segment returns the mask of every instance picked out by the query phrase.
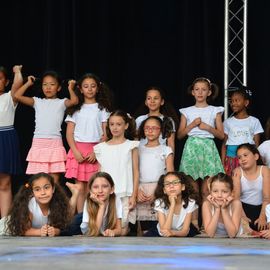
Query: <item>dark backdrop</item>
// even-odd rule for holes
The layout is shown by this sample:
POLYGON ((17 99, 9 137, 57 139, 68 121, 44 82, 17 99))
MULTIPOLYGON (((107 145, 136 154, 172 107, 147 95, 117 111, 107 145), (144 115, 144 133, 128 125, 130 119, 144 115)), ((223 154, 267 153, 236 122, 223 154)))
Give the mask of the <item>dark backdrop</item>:
MULTIPOLYGON (((23 70, 24 76, 32 74, 38 77, 47 69, 54 69, 60 73, 64 79, 77 78, 86 71, 95 73, 112 88, 115 94, 116 106, 133 113, 143 100, 145 88, 151 85, 157 85, 164 89, 167 95, 167 99, 171 101, 177 110, 181 107, 192 105, 192 100, 187 96, 186 89, 197 76, 206 76, 221 87, 221 94, 214 104, 223 106, 223 92, 224 18, 224 0, 218 0, 104 0, 26 0, 22 1, 10 0, 1 3, 1 20, 0 65, 4 65, 11 71, 13 64, 23 64, 23 70)), ((269 39, 268 20, 270 8, 270 2, 266 0, 257 1, 250 0, 248 11, 249 16, 248 45, 248 84, 255 93, 253 105, 253 112, 264 123, 269 114, 265 108, 269 101, 268 81, 269 63, 269 39)), ((24 161, 31 144, 34 126, 34 114, 33 109, 20 105, 17 110, 15 123, 20 139, 22 160, 24 161)), ((177 165, 181 151, 182 142, 177 142, 177 165)), ((67 94, 67 88, 63 87, 63 95, 67 94)), ((34 88, 29 94, 36 94, 34 88)), ((23 182, 25 176, 18 179, 23 182)), ((26 163, 22 163, 25 169, 26 163)))

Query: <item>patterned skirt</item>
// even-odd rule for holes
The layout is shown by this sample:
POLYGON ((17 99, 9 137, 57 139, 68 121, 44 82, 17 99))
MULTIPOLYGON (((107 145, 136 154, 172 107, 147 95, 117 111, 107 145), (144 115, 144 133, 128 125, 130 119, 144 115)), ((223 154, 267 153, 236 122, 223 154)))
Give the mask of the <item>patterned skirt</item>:
POLYGON ((22 171, 21 167, 21 163, 19 149, 19 145, 17 133, 13 126, 9 126, 5 127, 0 127, 0 173, 11 174, 20 174, 22 171))
POLYGON ((189 175, 195 180, 199 179, 199 178, 203 179, 208 176, 213 176, 220 172, 225 172, 217 149, 214 140, 209 138, 189 137, 186 142, 184 147, 179 169, 179 171, 183 172, 188 175, 189 175))
POLYGON ((232 176, 233 170, 237 167, 239 166, 239 161, 238 157, 232 157, 226 156, 225 158, 224 167, 226 174, 232 176))
MULTIPOLYGON (((137 220, 144 221, 156 221, 157 219, 157 215, 153 208, 152 202, 141 202, 143 203, 138 202, 137 205, 137 220)), ((155 190, 157 186, 157 182, 153 182, 155 183, 140 183, 139 188, 140 189, 147 195, 154 195, 155 190)))
MULTIPOLYGON (((66 172, 65 177, 68 178, 74 178, 79 181, 84 182, 88 182, 91 176, 99 170, 99 166, 98 162, 92 163, 87 162, 87 161, 80 163, 77 162, 71 149, 70 149, 67 156, 66 168, 66 172)), ((92 153, 93 153, 93 147, 98 143, 90 143, 76 142, 76 146, 79 151, 81 152, 84 157, 92 153)))
POLYGON ((28 163, 26 174, 34 174, 42 172, 49 173, 58 173, 65 172, 65 168, 66 152, 65 148, 63 147, 62 138, 49 138, 51 139, 43 138, 33 138, 32 145, 30 149, 26 159, 28 163))

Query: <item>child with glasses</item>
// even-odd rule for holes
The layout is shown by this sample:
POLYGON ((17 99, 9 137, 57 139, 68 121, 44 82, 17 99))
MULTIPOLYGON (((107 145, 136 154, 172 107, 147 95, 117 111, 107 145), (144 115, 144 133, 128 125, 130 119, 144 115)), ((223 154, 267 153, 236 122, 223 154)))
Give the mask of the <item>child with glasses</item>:
POLYGON ((192 219, 192 214, 198 207, 196 203, 197 195, 194 190, 189 177, 183 173, 179 172, 169 172, 159 178, 158 185, 155 192, 155 199, 154 208, 156 212, 157 210, 158 223, 156 228, 147 232, 144 236, 152 236, 175 237, 190 237, 194 236, 199 233, 196 227, 191 223, 192 219))
POLYGON ((142 123, 139 130, 139 138, 147 139, 147 143, 145 145, 141 144, 139 146, 139 186, 137 200, 137 221, 139 221, 141 231, 144 233, 157 224, 157 217, 155 212, 153 211, 152 204, 154 200, 154 194, 159 177, 166 172, 174 170, 173 153, 171 147, 161 144, 158 137, 167 138, 169 133, 168 132, 172 127, 171 121, 167 121, 167 117, 164 117, 163 121, 157 116, 150 116, 144 121, 142 123))

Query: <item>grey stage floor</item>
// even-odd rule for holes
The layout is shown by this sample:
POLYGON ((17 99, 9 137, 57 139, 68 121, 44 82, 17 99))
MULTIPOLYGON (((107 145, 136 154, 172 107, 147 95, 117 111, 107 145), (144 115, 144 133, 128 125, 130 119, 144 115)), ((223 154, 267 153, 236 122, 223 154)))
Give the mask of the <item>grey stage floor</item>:
POLYGON ((59 269, 127 269, 131 270, 154 269, 225 269, 229 270, 244 269, 270 269, 270 240, 258 239, 219 239, 197 238, 150 238, 128 237, 111 238, 61 237, 52 238, 28 237, 0 237, 0 270, 13 269, 44 269, 48 270, 59 269))

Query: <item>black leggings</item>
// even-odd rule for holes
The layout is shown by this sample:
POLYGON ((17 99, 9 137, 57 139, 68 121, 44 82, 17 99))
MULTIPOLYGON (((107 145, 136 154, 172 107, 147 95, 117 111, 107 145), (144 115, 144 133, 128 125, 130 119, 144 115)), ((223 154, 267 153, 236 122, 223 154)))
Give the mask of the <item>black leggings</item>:
POLYGON ((254 223, 259 217, 261 210, 262 205, 253 205, 247 204, 242 202, 242 206, 244 211, 246 215, 251 221, 249 224, 251 229, 258 231, 258 227, 257 223, 256 226, 254 223))

